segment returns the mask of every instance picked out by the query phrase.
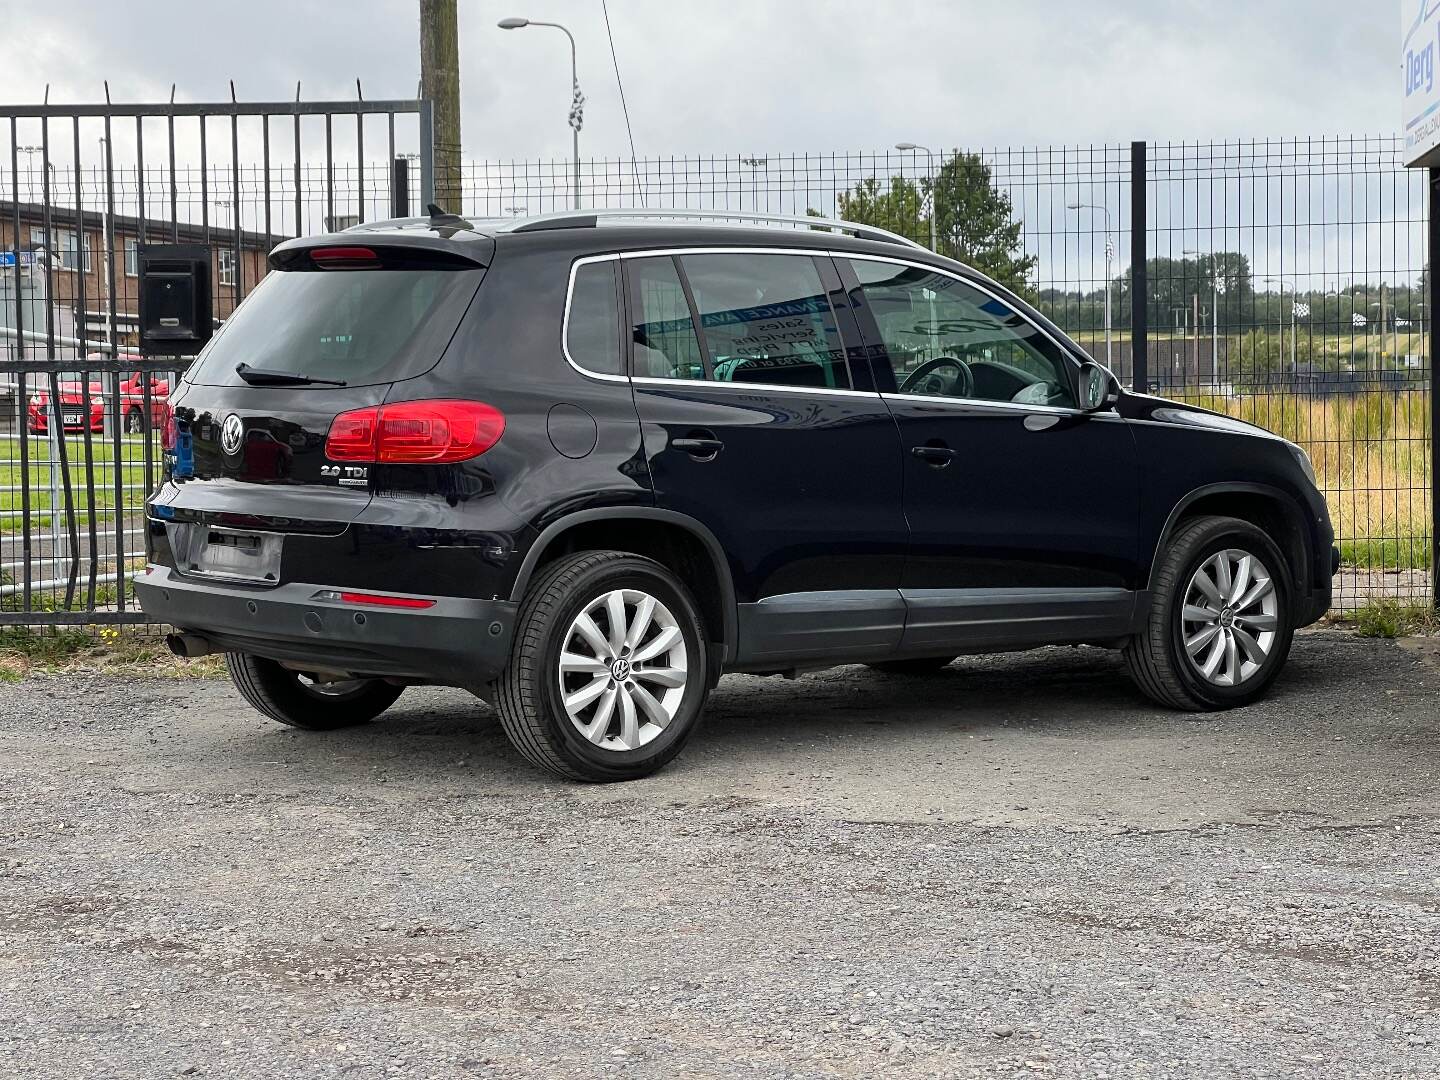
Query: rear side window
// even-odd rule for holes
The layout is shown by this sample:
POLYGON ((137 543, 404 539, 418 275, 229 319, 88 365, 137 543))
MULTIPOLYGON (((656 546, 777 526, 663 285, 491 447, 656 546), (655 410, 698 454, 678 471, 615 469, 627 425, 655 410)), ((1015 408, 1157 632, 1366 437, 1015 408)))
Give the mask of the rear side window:
POLYGON ((808 255, 730 253, 683 255, 680 261, 693 296, 715 380, 810 388, 850 388, 850 382, 835 317, 814 260, 808 255))
POLYGON ((616 263, 612 261, 583 264, 577 268, 570 296, 565 334, 565 349, 572 362, 587 371, 606 374, 623 374, 623 365, 619 342, 619 312, 617 298, 616 263))
POLYGON ((638 377, 700 380, 706 378, 706 370, 687 298, 673 259, 667 256, 636 259, 628 263, 633 317, 631 332, 633 362, 632 375, 638 377))
POLYGON ((720 253, 651 257, 628 262, 633 321, 634 376, 685 379, 807 388, 851 388, 844 351, 820 273, 811 256, 756 253, 720 253))
POLYGON ((394 381, 425 373, 440 359, 477 289, 484 271, 464 269, 275 270, 266 276, 197 359, 187 379, 193 383, 211 385, 242 385, 234 367, 242 362, 259 371, 270 370, 359 385, 394 381))

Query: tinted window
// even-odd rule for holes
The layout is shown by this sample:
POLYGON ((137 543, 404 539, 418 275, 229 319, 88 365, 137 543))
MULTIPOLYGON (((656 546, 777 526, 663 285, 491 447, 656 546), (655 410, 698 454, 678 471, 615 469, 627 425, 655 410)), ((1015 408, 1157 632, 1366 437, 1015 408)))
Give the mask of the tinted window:
POLYGON ((1060 406, 1074 405, 1069 362, 1056 344, 1008 304, 954 278, 924 268, 866 260, 850 260, 868 306, 877 323, 899 389, 905 393, 1060 406))
POLYGON ((805 387, 849 388, 850 382, 834 316, 817 267, 809 255, 741 254, 699 254, 680 257, 709 352, 713 380, 805 387))
POLYGON ((576 272, 570 300, 568 321, 566 327, 566 350, 574 363, 589 371, 610 374, 621 374, 623 370, 619 347, 619 314, 617 305, 614 261, 584 264, 576 272))
POLYGON ((411 377, 430 369, 444 352, 479 284, 483 270, 318 270, 314 271, 274 271, 268 274, 226 323, 194 365, 188 380, 203 384, 241 384, 233 369, 242 361, 255 369, 280 371, 362 385, 411 377))
POLYGON ((667 256, 642 258, 629 262, 633 316, 632 336, 633 375, 637 377, 662 378, 705 379, 706 373, 689 306, 673 260, 667 256))

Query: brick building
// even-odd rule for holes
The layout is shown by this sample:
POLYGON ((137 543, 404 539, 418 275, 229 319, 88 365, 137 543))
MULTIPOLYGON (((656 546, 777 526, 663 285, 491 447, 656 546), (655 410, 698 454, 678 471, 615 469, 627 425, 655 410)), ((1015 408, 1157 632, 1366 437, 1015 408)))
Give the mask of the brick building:
POLYGON ((239 233, 212 223, 207 228, 194 223, 171 224, 147 219, 142 238, 139 218, 117 214, 112 222, 113 246, 106 259, 103 215, 90 209, 80 215, 72 208, 51 205, 48 212, 49 238, 46 208, 38 203, 0 201, 0 263, 0 274, 14 275, 14 262, 20 262, 22 274, 34 275, 34 286, 40 288, 47 257, 50 270, 48 293, 69 326, 85 328, 84 338, 94 341, 107 338, 111 274, 113 269, 118 344, 125 347, 137 344, 139 245, 168 243, 205 244, 212 252, 212 286, 217 320, 226 318, 243 295, 248 293, 266 272, 268 251, 289 237, 243 230, 239 233))

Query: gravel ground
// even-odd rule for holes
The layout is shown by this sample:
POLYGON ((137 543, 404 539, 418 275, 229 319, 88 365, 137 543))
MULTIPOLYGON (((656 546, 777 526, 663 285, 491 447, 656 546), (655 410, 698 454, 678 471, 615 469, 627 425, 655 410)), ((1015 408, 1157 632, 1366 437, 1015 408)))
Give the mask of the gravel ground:
POLYGON ((1066 649, 961 661, 936 677, 898 680, 852 667, 792 682, 731 677, 716 692, 706 726, 667 773, 629 786, 577 787, 536 775, 511 753, 490 711, 457 691, 410 690, 386 719, 358 732, 296 734, 247 711, 222 683, 57 676, 0 690, 0 1073, 27 1077, 916 1076, 1217 1077, 1440 1076, 1440 838, 1434 793, 1440 760, 1439 668, 1429 652, 1327 632, 1302 635, 1287 673, 1265 704, 1220 717, 1192 718, 1148 708, 1106 652, 1066 649))

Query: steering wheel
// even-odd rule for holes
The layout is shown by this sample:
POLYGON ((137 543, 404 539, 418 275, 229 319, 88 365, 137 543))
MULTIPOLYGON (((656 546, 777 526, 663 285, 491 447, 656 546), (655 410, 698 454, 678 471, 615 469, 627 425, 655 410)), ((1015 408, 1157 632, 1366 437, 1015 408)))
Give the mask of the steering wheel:
POLYGON ((973 397, 975 386, 973 372, 966 362, 956 357, 940 356, 923 363, 905 378, 899 389, 901 393, 937 396, 973 397), (950 376, 941 375, 940 370, 947 367, 954 369, 954 374, 950 376))

